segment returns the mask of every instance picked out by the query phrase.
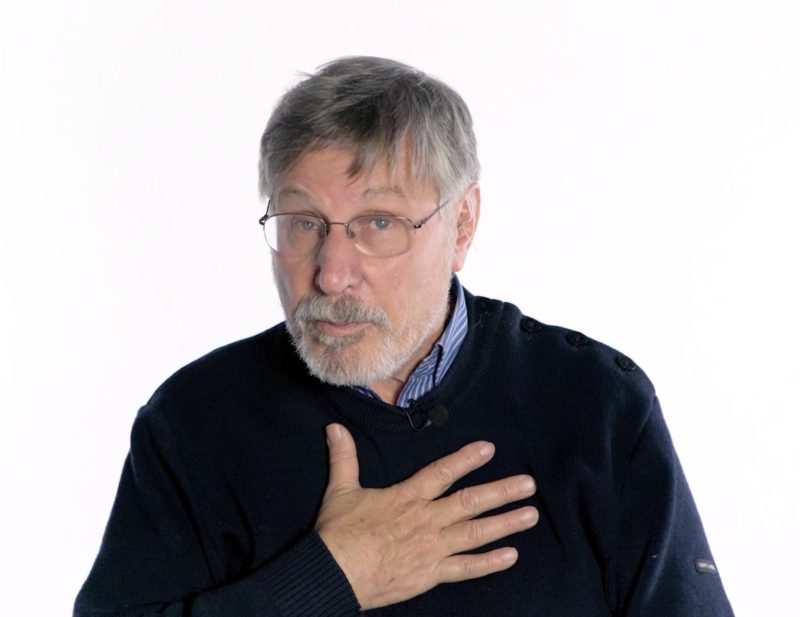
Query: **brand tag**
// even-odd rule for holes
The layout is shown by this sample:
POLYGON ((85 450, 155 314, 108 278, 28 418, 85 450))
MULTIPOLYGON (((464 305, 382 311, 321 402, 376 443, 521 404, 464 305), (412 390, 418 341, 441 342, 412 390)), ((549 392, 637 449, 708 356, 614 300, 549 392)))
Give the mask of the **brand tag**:
POLYGON ((695 562, 695 566, 697 571, 702 573, 715 574, 719 574, 716 565, 712 562, 707 560, 697 559, 695 562))

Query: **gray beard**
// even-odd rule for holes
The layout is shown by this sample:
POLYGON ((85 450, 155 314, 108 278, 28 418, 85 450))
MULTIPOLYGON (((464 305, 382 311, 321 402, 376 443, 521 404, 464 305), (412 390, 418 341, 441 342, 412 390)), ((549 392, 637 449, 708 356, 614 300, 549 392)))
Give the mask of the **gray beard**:
POLYGON ((391 349, 388 343, 389 320, 385 312, 379 308, 367 307, 355 297, 346 296, 334 301, 324 296, 314 296, 301 302, 291 316, 287 314, 287 326, 294 346, 311 373, 322 381, 334 385, 361 385, 390 378, 408 359, 403 356, 398 357, 396 350, 391 349), (356 355, 351 367, 344 366, 339 356, 348 347, 360 342, 366 334, 366 329, 346 336, 331 336, 321 332, 317 325, 317 321, 333 321, 347 323, 368 323, 380 329, 384 335, 379 339, 385 343, 369 358, 354 350, 350 352, 356 355), (314 340, 322 346, 314 345, 314 340))
POLYGON ((287 314, 286 324, 295 348, 312 375, 324 382, 339 386, 351 386, 364 385, 392 379, 419 351, 433 328, 438 325, 439 315, 446 314, 449 287, 444 290, 442 301, 443 311, 432 311, 421 332, 415 333, 420 337, 415 343, 407 346, 400 342, 405 349, 398 349, 389 333, 389 318, 382 309, 364 306, 358 298, 347 296, 334 301, 324 296, 314 296, 301 302, 292 315, 287 314), (363 351, 355 348, 347 349, 362 340, 367 332, 363 330, 347 336, 333 337, 320 332, 316 320, 327 321, 369 323, 381 330, 377 345, 373 350, 363 351), (342 354, 350 354, 349 361, 344 362, 342 354))
POLYGON ((440 302, 435 305, 427 315, 418 332, 413 333, 416 340, 409 344, 407 338, 392 336, 388 315, 381 308, 365 306, 357 297, 345 296, 335 300, 323 295, 316 295, 301 301, 292 313, 289 309, 289 293, 282 281, 275 258, 273 258, 273 273, 286 319, 286 325, 294 347, 312 375, 326 383, 339 386, 362 386, 392 379, 417 355, 433 329, 441 325, 448 311, 450 280, 449 274, 443 278, 440 302), (323 321, 352 322, 368 323, 367 328, 353 334, 341 337, 332 337, 320 332, 316 320, 323 321), (379 328, 377 343, 371 350, 361 350, 354 346, 366 336, 368 328, 379 328))

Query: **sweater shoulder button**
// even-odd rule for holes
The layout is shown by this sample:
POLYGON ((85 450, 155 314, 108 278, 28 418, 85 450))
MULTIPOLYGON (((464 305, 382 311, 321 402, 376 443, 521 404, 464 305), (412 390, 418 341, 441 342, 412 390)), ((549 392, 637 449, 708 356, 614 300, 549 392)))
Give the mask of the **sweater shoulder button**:
POLYGON ((543 327, 541 323, 529 317, 523 317, 520 322, 520 327, 524 332, 529 333, 533 333, 541 331, 543 327))
POLYGON ((566 334, 565 337, 568 343, 576 347, 584 346, 589 343, 589 339, 581 333, 576 331, 571 331, 566 334))
POLYGON ((626 371, 632 371, 637 368, 635 363, 628 357, 622 354, 616 356, 615 360, 618 366, 626 371))

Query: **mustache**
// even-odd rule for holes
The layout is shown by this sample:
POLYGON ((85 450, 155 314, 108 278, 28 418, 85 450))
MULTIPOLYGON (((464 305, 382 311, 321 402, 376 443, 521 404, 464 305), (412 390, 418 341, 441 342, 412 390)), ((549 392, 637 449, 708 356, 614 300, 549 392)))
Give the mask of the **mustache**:
POLYGON ((323 296, 313 296, 299 302, 294 315, 297 320, 306 322, 313 321, 331 321, 347 323, 358 322, 369 322, 385 328, 389 325, 388 315, 380 308, 367 306, 360 300, 353 296, 344 296, 336 300, 323 296))

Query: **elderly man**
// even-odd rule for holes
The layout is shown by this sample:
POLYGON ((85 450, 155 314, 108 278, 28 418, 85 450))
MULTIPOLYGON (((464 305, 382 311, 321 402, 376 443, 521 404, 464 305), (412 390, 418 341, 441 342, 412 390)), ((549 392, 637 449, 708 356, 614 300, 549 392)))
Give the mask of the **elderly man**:
POLYGON ((178 371, 157 391, 137 416, 119 490, 95 566, 76 600, 75 615, 290 616, 405 615, 670 616, 732 615, 650 382, 630 359, 579 333, 539 323, 510 304, 470 295, 454 275, 464 264, 480 213, 479 168, 469 112, 461 98, 445 84, 402 64, 377 58, 346 58, 329 64, 291 89, 277 105, 261 141, 260 187, 269 204, 262 220, 286 321, 252 338, 223 347, 178 371))

